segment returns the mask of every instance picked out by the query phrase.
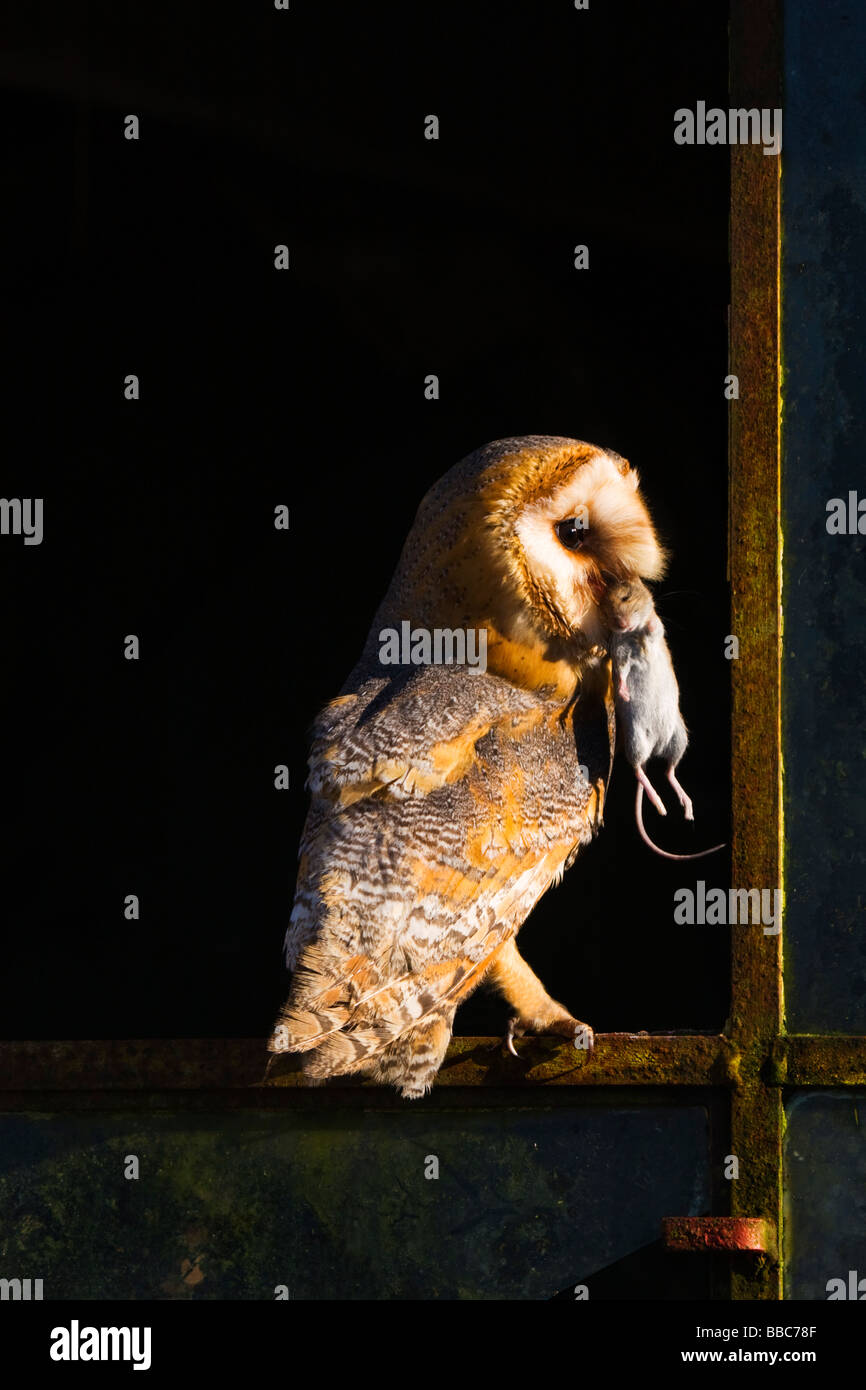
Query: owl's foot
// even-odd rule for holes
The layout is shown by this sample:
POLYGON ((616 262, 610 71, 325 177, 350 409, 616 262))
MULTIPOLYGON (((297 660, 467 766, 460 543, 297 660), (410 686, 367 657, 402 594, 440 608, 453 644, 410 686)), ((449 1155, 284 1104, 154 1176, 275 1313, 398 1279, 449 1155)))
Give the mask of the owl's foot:
POLYGON ((518 1015, 510 1018, 505 1041, 509 1051, 517 1058, 518 1054, 514 1046, 514 1038, 529 1035, 551 1035, 568 1037, 573 1040, 574 1047, 591 1053, 594 1046, 594 1032, 590 1026, 568 1015, 549 1019, 521 1019, 518 1015))

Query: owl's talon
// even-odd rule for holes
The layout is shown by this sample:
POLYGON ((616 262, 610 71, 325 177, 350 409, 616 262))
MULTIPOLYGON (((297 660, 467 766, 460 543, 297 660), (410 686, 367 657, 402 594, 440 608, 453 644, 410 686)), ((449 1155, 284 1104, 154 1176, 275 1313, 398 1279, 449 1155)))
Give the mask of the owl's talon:
POLYGON ((505 1041, 508 1049, 514 1057, 519 1058, 519 1055, 514 1046, 514 1037, 522 1034, 523 1029, 519 1028, 519 1019, 516 1015, 509 1020, 508 1028, 505 1041))
POLYGON ((510 1019, 505 1039, 506 1046, 513 1056, 520 1057, 514 1046, 514 1037, 529 1035, 545 1035, 564 1036, 572 1039, 575 1048, 591 1054, 594 1048, 594 1032, 590 1026, 570 1017, 556 1019, 543 1023, 539 1021, 522 1021, 518 1015, 510 1019))

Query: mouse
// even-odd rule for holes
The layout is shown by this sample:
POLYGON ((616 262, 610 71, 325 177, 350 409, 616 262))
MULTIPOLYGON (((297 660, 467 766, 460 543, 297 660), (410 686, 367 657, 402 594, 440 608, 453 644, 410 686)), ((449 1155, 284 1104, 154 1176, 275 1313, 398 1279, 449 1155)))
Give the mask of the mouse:
POLYGON ((612 659, 616 716, 623 731, 623 751, 637 778, 635 814, 639 834, 650 849, 664 858, 681 861, 701 858, 724 849, 724 843, 692 854, 674 854, 658 847, 644 828, 642 810, 644 791, 660 815, 666 815, 666 808, 647 775, 645 765, 652 758, 661 758, 667 763, 667 778, 682 805, 685 819, 694 821, 693 803, 675 774, 688 745, 688 734, 679 707, 679 690, 663 624, 657 614, 649 588, 638 578, 611 581, 597 603, 602 621, 609 631, 608 648, 612 659))

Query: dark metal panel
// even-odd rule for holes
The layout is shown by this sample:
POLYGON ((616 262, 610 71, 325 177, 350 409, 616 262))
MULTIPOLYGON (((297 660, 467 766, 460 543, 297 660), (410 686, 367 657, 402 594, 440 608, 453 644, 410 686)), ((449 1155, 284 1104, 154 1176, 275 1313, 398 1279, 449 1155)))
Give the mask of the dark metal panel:
POLYGON ((790 0, 786 7, 783 183, 785 400, 783 494, 785 525, 785 636, 783 660, 786 782, 786 1000, 789 1025, 798 1032, 866 1033, 866 798, 863 793, 864 735, 866 728, 866 535, 827 534, 827 502, 856 490, 866 497, 863 440, 866 423, 866 286, 866 135, 862 54, 866 53, 866 8, 837 0, 815 5, 803 0, 790 0))
POLYGON ((841 1281, 846 1301, 854 1288, 857 1302, 866 1296, 866 1090, 843 1092, 821 1092, 796 1095, 788 1102, 785 1144, 785 1225, 786 1298, 827 1300, 832 1290, 839 1296, 840 1286, 828 1290, 829 1280, 841 1281))
MULTIPOLYGON (((418 1111, 396 1115, 378 1110, 278 1113, 8 1115, 0 1119, 0 1202, 4 1206, 3 1276, 44 1279, 44 1299, 98 1298, 272 1299, 282 1283, 294 1299, 546 1299, 571 1284, 590 1282, 605 1269, 658 1242, 661 1219, 672 1212, 697 1215, 710 1207, 708 1112, 702 1106, 584 1107, 418 1111), (123 1170, 128 1155, 139 1158, 140 1177, 128 1181, 123 1170)), ((649 1283, 637 1297, 656 1297, 657 1289, 649 1283)))

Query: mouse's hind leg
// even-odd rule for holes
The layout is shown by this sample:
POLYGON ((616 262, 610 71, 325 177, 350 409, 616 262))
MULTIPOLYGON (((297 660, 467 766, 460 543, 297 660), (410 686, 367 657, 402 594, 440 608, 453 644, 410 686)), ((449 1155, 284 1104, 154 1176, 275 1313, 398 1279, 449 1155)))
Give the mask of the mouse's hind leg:
POLYGON ((664 804, 649 779, 642 765, 637 765, 634 770, 637 778, 639 782, 643 787, 649 799, 659 814, 663 816, 667 814, 664 804))
POLYGON ((667 778, 682 805, 685 819, 694 821, 693 805, 692 801, 679 782, 676 776, 676 765, 672 763, 668 766, 667 773, 667 778))

